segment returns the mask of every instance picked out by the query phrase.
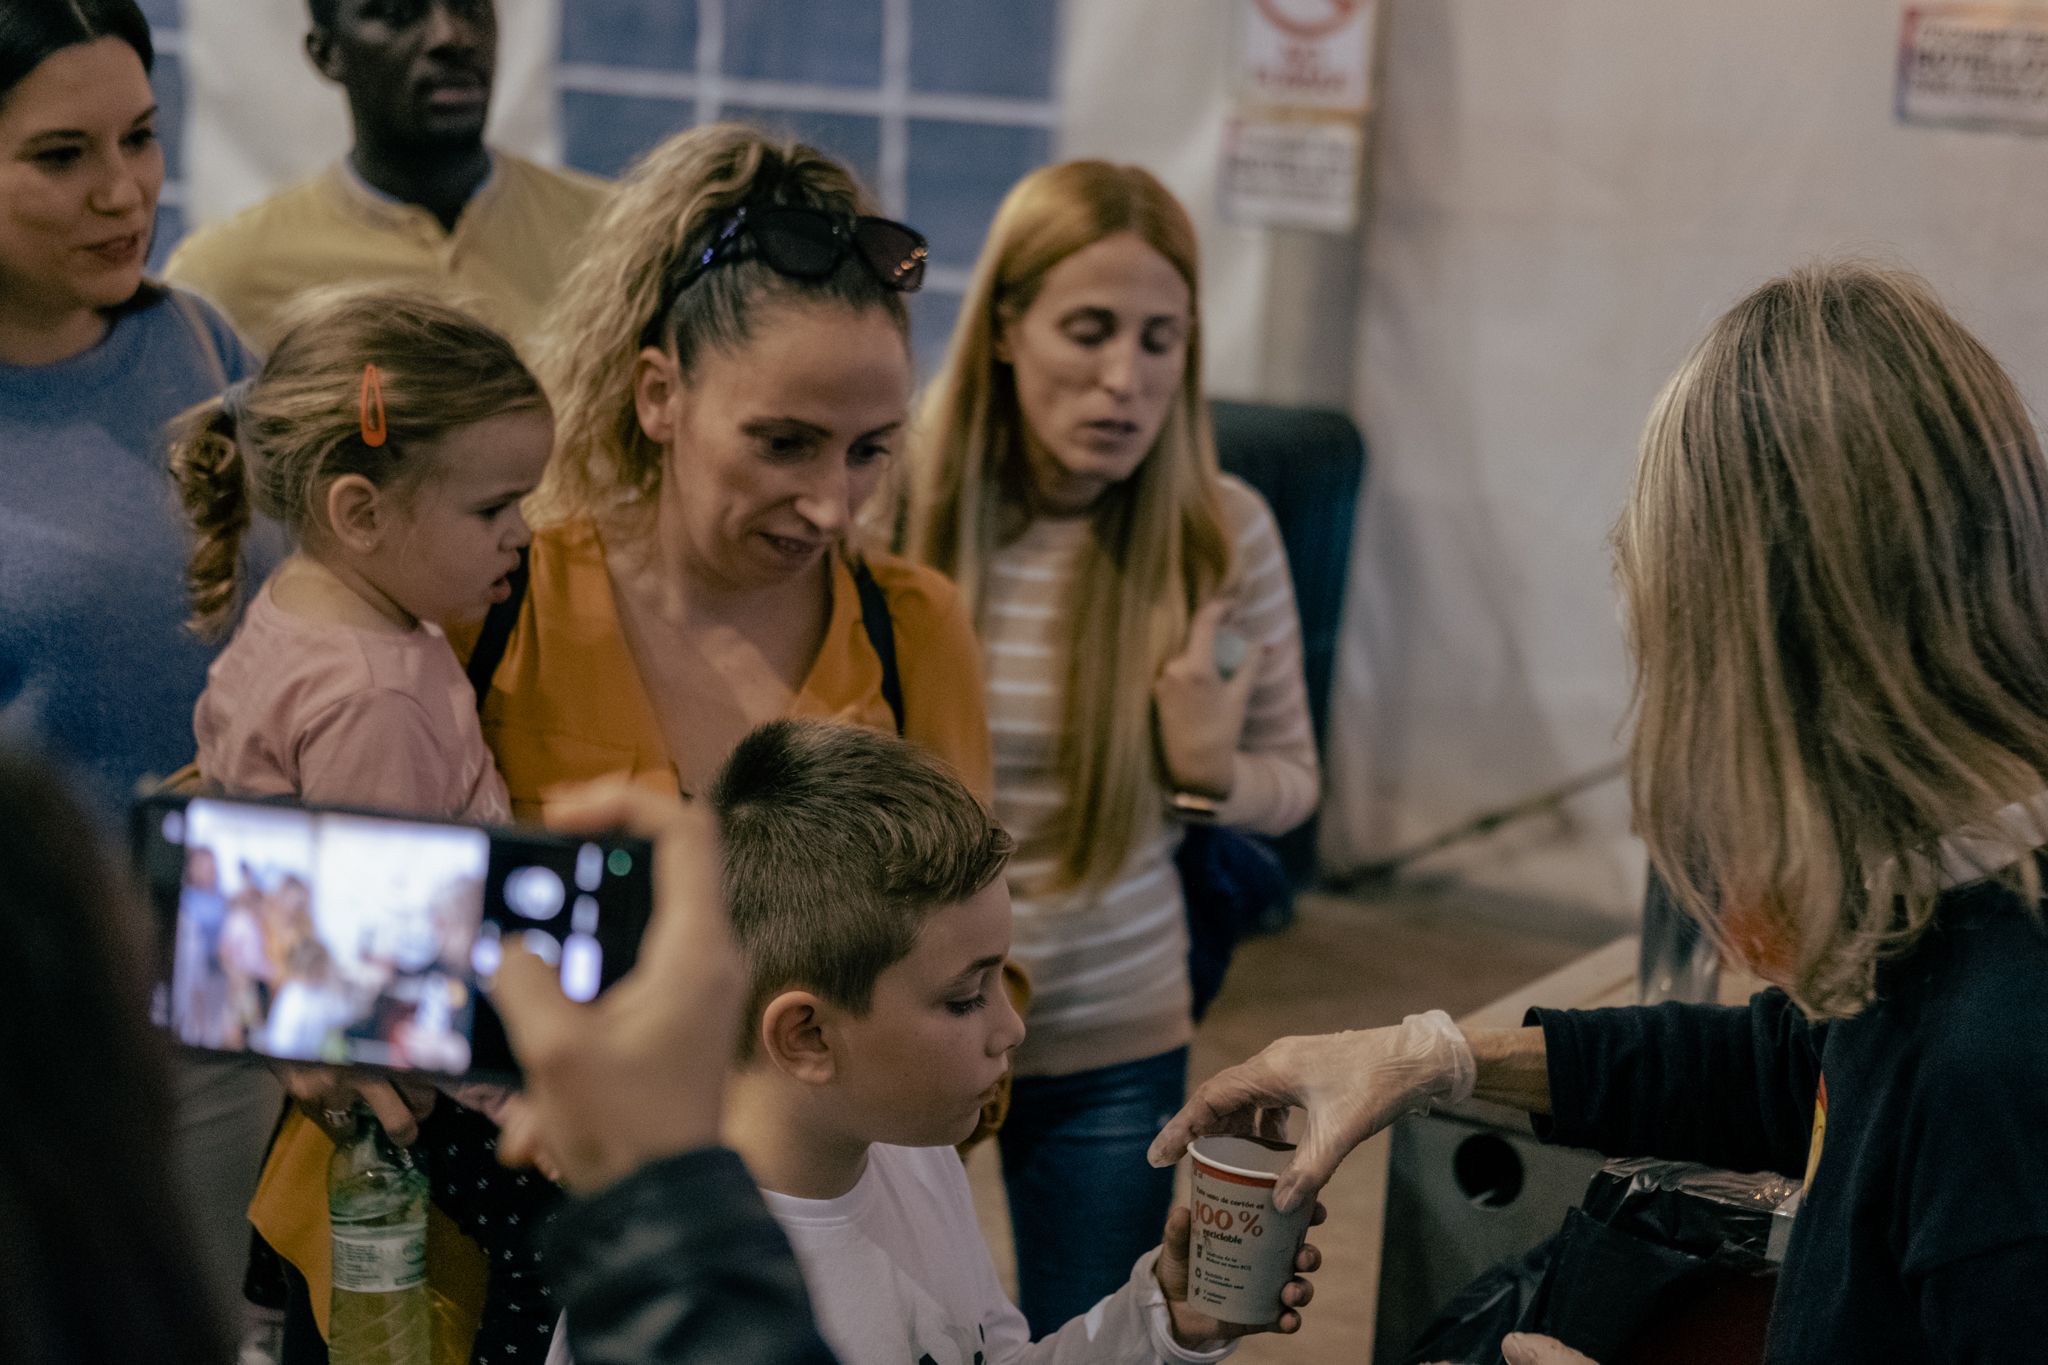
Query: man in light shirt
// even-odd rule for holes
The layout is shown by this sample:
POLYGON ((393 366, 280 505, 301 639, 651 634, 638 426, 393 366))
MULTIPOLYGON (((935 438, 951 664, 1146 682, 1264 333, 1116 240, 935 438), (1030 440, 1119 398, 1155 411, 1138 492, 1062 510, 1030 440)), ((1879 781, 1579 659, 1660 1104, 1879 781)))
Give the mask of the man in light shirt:
POLYGON ((195 232, 173 253, 164 273, 216 303, 246 339, 263 350, 276 343, 290 301, 307 288, 346 283, 381 283, 440 289, 524 346, 538 334, 548 300, 570 261, 574 241, 605 200, 606 186, 592 177, 545 168, 486 145, 484 135, 499 36, 492 0, 311 0, 306 53, 323 76, 342 87, 350 106, 355 145, 341 161, 222 222, 195 232))

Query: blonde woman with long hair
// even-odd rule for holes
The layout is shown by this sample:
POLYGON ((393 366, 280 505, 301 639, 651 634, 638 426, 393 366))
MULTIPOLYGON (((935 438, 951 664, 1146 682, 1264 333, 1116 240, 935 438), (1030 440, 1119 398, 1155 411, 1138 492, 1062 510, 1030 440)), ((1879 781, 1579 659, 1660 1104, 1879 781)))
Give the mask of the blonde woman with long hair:
POLYGON ((1176 1158, 1189 1136, 1291 1104, 1308 1109, 1307 1139, 1281 1189, 1293 1200, 1313 1192, 1352 1146, 1417 1104, 1473 1093, 1544 1116, 1545 1136, 1581 1147, 1785 1173, 1807 1185, 1779 1278, 1766 1355, 1771 1361, 1999 1361, 2038 1358, 2048 1322, 2048 932, 2042 918, 2042 860, 2048 841, 2048 465, 2030 415, 2004 369, 1915 276, 1847 263, 1809 268, 1764 285, 1717 322, 1656 403, 1615 550, 1637 680, 1631 767, 1636 825, 1677 898, 1732 955, 1780 985, 1741 1005, 1532 1012, 1532 1028, 1462 1034, 1439 1013, 1373 1032, 1285 1040, 1204 1085, 1154 1149, 1157 1160, 1176 1158))
POLYGON ((1317 801, 1318 769, 1303 685, 1299 625, 1282 547, 1269 509, 1247 485, 1219 473, 1202 389, 1197 240, 1185 211, 1153 176, 1138 168, 1087 160, 1045 168, 1022 180, 1003 201, 975 271, 947 359, 919 416, 909 528, 912 554, 956 580, 981 635, 995 743, 997 813, 1020 847, 1012 869, 1016 955, 1033 977, 1034 997, 1010 1122, 1001 1137, 1024 1311, 1036 1335, 1056 1327, 1120 1284, 1133 1258, 1157 1241, 1172 1187, 1141 1161, 1148 1139, 1185 1093, 1186 1047, 1193 1033, 1184 911, 1173 855, 1186 821, 1200 818, 1277 834, 1304 820, 1317 801))

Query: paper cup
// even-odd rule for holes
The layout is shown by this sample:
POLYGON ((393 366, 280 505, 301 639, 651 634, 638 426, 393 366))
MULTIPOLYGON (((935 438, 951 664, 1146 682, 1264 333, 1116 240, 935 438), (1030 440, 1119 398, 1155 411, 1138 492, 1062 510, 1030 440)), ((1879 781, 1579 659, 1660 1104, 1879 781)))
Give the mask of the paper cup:
POLYGON ((1274 1210, 1272 1199, 1277 1178, 1294 1154, 1291 1145, 1233 1136, 1200 1137, 1190 1145, 1192 1227, 1188 1292, 1188 1303, 1220 1321, 1249 1325, 1271 1325, 1285 1309, 1279 1295, 1293 1274, 1294 1261, 1313 1214, 1313 1199, 1287 1214, 1274 1210))

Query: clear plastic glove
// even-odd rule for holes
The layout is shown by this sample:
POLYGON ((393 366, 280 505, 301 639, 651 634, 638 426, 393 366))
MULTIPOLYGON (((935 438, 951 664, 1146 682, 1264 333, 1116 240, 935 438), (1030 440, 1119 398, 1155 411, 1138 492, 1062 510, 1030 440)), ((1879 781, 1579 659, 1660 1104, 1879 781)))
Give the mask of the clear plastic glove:
POLYGON ((1213 1133, 1253 1134, 1273 1132, 1275 1119, 1288 1108, 1303 1108, 1306 1121, 1295 1156, 1275 1185, 1275 1206, 1287 1211, 1320 1190, 1351 1150, 1404 1113, 1425 1113, 1433 1101, 1455 1103, 1472 1095, 1477 1065, 1464 1035, 1443 1011, 1431 1011, 1388 1028, 1279 1039, 1250 1060, 1206 1080, 1155 1139, 1148 1155, 1154 1167, 1176 1163, 1194 1138, 1213 1133))
POLYGON ((1527 1333, 1511 1333, 1502 1342, 1502 1355, 1507 1365, 1598 1365, 1592 1359, 1551 1337, 1527 1333))

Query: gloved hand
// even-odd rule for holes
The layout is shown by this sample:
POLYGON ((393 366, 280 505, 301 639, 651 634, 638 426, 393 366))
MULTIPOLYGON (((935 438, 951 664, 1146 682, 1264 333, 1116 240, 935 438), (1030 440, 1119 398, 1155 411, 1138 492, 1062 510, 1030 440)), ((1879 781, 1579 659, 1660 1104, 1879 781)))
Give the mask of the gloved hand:
POLYGON ((1460 1029, 1441 1011, 1431 1011, 1387 1028, 1279 1039, 1250 1060, 1206 1080, 1155 1139, 1148 1156, 1155 1167, 1176 1163, 1193 1138, 1213 1133, 1270 1134, 1286 1108, 1302 1107, 1307 1120, 1294 1157, 1275 1185, 1275 1207, 1289 1210, 1322 1188, 1349 1151, 1406 1112, 1424 1113, 1433 1101, 1456 1102, 1471 1096, 1476 1072, 1473 1054, 1460 1029))

